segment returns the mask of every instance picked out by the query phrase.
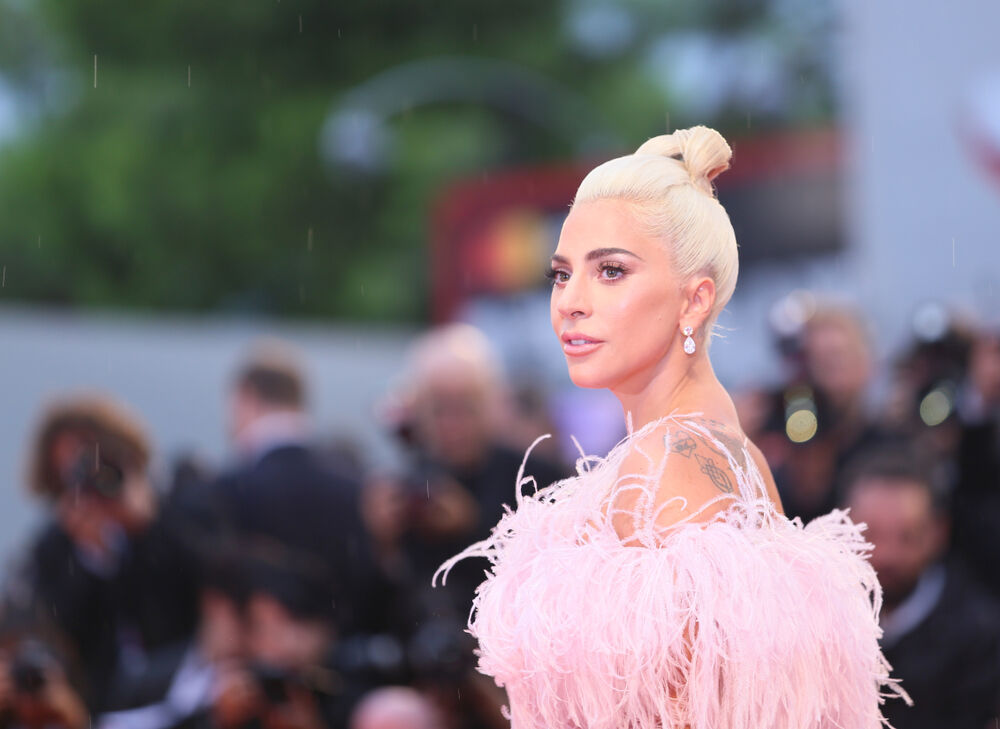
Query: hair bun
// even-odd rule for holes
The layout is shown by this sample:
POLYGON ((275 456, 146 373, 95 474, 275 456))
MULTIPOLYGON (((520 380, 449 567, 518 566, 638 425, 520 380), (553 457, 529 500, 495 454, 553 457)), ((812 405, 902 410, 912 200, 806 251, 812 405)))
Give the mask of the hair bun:
POLYGON ((635 155, 660 155, 675 158, 682 162, 687 169, 693 183, 708 194, 713 194, 712 181, 729 167, 732 151, 729 145, 720 133, 713 129, 703 126, 696 126, 691 128, 678 130, 668 135, 661 135, 650 139, 638 148, 635 155))

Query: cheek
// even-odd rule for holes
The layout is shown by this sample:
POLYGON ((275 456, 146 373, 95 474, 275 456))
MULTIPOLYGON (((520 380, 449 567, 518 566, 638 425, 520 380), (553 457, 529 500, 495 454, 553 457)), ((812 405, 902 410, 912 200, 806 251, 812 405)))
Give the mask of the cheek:
POLYGON ((648 337, 658 332, 668 332, 676 321, 678 306, 662 288, 647 286, 635 288, 615 297, 609 297, 604 308, 607 319, 613 322, 615 327, 624 330, 642 330, 648 337))

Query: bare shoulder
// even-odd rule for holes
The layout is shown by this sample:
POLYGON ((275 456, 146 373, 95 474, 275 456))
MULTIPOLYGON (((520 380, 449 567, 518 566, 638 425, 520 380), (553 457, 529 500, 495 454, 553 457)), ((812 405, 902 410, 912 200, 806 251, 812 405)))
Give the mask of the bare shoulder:
POLYGON ((745 472, 748 468, 747 458, 755 459, 759 452, 749 448, 746 440, 737 429, 720 422, 700 418, 696 420, 666 420, 655 428, 635 438, 619 469, 618 476, 626 487, 619 490, 615 498, 613 524, 620 537, 627 540, 635 531, 634 516, 643 505, 642 500, 651 498, 656 527, 662 528, 687 519, 706 521, 729 506, 739 493, 737 470, 745 472), (638 488, 627 488, 630 481, 644 481, 654 489, 652 495, 638 488))
POLYGON ((779 513, 784 514, 783 508, 773 475, 769 466, 763 453, 756 444, 748 440, 747 443, 747 449, 750 456, 755 462, 762 476, 768 495, 779 513))

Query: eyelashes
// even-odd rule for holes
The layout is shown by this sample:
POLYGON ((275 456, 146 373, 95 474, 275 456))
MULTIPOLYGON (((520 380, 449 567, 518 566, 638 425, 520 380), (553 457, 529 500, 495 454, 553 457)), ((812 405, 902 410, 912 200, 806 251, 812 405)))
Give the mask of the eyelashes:
MULTIPOLYGON (((622 279, 629 271, 627 267, 623 264, 615 261, 608 261, 600 263, 598 267, 599 278, 606 282, 613 282, 622 279)), ((562 268, 555 268, 550 265, 544 270, 544 275, 554 286, 568 281, 571 275, 570 272, 562 268)))
POLYGON ((551 283, 555 283, 558 275, 566 273, 560 269, 557 270, 550 265, 543 272, 546 279, 548 279, 551 283))

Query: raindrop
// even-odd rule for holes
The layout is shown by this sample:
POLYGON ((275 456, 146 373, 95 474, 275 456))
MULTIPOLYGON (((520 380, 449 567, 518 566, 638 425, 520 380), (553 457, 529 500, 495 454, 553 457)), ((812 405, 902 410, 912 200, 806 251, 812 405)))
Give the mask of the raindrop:
POLYGON ((0 287, 5 287, 6 271, 6 266, 2 266, 2 275, 0 275, 0 287))
POLYGON ((94 54, 94 75, 93 86, 96 90, 98 83, 97 79, 98 69, 98 58, 97 54, 94 54))
POLYGON ((312 253, 313 247, 313 227, 309 227, 307 235, 307 250, 312 253))

